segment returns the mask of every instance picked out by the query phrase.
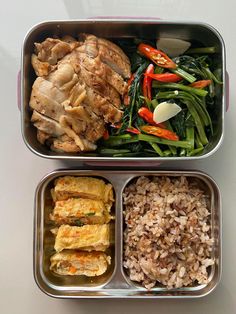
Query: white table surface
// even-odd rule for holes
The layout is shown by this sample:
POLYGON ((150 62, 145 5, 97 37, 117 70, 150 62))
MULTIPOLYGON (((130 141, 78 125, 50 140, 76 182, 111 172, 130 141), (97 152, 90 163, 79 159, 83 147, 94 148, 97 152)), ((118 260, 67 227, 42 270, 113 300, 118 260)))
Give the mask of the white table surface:
POLYGON ((223 1, 213 0, 151 0, 147 1, 123 0, 111 1, 47 0, 35 1, 31 0, 11 1, 1 0, 0 19, 0 75, 1 123, 0 142, 1 146, 0 163, 0 206, 1 210, 0 229, 0 314, 83 313, 146 313, 198 313, 231 314, 236 313, 236 229, 235 225, 236 215, 235 201, 236 189, 235 163, 236 149, 235 143, 236 125, 236 112, 235 108, 236 94, 236 70, 235 66, 236 46, 235 34, 236 26, 235 14, 236 4, 234 0, 223 1), (231 87, 230 92, 230 109, 226 116, 226 124, 225 137, 223 144, 216 154, 207 160, 194 163, 187 162, 175 165, 176 168, 194 168, 203 170, 212 175, 219 185, 223 196, 223 276, 220 284, 214 292, 205 298, 193 300, 66 300, 52 299, 41 292, 36 285, 33 278, 32 263, 33 214, 33 200, 35 188, 39 180, 49 171, 64 166, 60 162, 41 159, 30 152, 23 143, 20 130, 20 116, 16 104, 16 78, 20 65, 20 52, 23 38, 28 29, 33 25, 43 20, 82 18, 99 15, 155 16, 167 19, 173 19, 208 22, 217 28, 225 40, 227 51, 227 66, 230 76, 231 87))

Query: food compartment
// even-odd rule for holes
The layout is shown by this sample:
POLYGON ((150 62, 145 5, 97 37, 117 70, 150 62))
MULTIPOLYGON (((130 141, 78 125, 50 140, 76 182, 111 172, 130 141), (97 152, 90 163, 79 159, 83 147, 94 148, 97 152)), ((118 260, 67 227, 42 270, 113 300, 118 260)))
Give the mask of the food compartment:
MULTIPOLYGON (((161 160, 192 159, 206 157, 215 151, 219 146, 223 137, 224 122, 225 90, 224 85, 217 90, 215 98, 215 112, 213 122, 215 132, 204 149, 200 145, 194 153, 193 156, 188 152, 189 146, 182 150, 182 155, 175 153, 176 149, 172 147, 172 150, 167 149, 163 152, 163 156, 158 155, 157 149, 150 148, 142 154, 137 153, 135 149, 131 153, 127 147, 120 151, 113 147, 109 148, 109 153, 104 154, 100 152, 80 153, 64 153, 60 151, 52 151, 47 147, 40 144, 37 140, 36 130, 30 122, 31 112, 29 109, 29 104, 31 89, 35 76, 31 64, 31 55, 33 52, 33 43, 42 41, 47 37, 52 37, 56 36, 61 37, 66 34, 76 36, 80 32, 90 33, 100 37, 108 39, 112 41, 127 40, 137 37, 146 39, 147 41, 162 37, 169 37, 187 40, 193 43, 201 43, 202 46, 212 46, 216 47, 217 53, 214 58, 214 63, 221 73, 223 84, 225 81, 225 66, 224 47, 223 40, 214 28, 205 24, 198 23, 176 23, 165 21, 132 21, 116 20, 100 21, 85 21, 59 21, 42 23, 33 28, 26 36, 23 48, 22 71, 22 129, 23 137, 28 147, 35 153, 42 157, 65 159, 92 160, 100 161, 105 160, 109 161, 124 160, 161 160), (200 151, 201 155, 197 155, 200 151)), ((146 136, 141 136, 141 143, 149 141, 146 136)), ((164 142, 157 139, 157 142, 164 142)), ((132 137, 132 140, 136 141, 136 139, 132 137)), ((127 137, 129 141, 129 133, 127 137)))
MULTIPOLYGON (((221 273, 221 205, 220 194, 217 185, 208 175, 195 171, 177 171, 155 170, 151 171, 121 170, 90 170, 79 169, 75 170, 61 170, 55 171, 46 176, 40 183, 36 191, 35 204, 34 262, 34 272, 35 280, 41 290, 45 293, 51 296, 61 298, 174 298, 192 298, 201 297, 211 292, 219 282, 221 273), (122 202, 122 196, 128 185, 141 176, 150 177, 179 177, 183 176, 191 181, 197 181, 198 184, 209 197, 209 222, 211 226, 211 235, 214 239, 213 249, 211 253, 214 260, 214 265, 209 268, 207 284, 170 289, 160 284, 148 289, 137 282, 130 280, 127 271, 123 266, 124 235, 125 224, 123 217, 124 206, 122 202), (54 248, 55 239, 50 230, 55 227, 49 216, 53 208, 53 204, 50 190, 53 188, 55 179, 65 176, 82 177, 91 177, 100 179, 112 184, 115 194, 115 202, 113 205, 111 214, 115 216, 111 229, 112 239, 112 244, 106 252, 110 254, 111 258, 111 264, 103 275, 95 277, 60 275, 56 274, 50 270, 50 258, 55 252, 54 248)), ((132 245, 136 244, 131 241, 132 245)))
POLYGON ((123 275, 132 289, 136 288, 141 294, 146 292, 162 295, 169 294, 173 296, 197 296, 204 295, 213 289, 219 281, 221 271, 220 206, 219 191, 212 179, 204 174, 200 173, 170 172, 159 171, 155 173, 141 173, 141 176, 132 176, 122 191, 123 197, 122 201, 123 221, 123 247, 122 251, 123 275), (178 199, 174 199, 175 195, 171 190, 174 186, 182 199, 178 204, 178 199), (206 197, 206 202, 200 197, 201 191, 206 197), (187 203, 193 204, 193 209, 191 210, 187 203), (193 212, 199 215, 197 222, 193 212), (163 205, 170 208, 163 211, 163 205), (178 208, 182 202, 184 209, 178 208), (188 200, 183 200, 188 193, 188 200), (204 202, 209 213, 204 209, 204 202), (199 278, 200 283, 193 279, 199 278), (126 219, 130 227, 127 228, 126 219), (186 189, 186 183, 190 189, 186 189), (190 241, 191 246, 187 245, 190 241), (167 190, 165 195, 165 186, 167 190), (192 224, 192 230, 189 229, 192 224))
MULTIPOLYGON (((37 276, 40 276, 41 284, 46 285, 47 289, 52 288, 58 290, 68 290, 93 289, 98 286, 102 287, 108 283, 112 277, 115 267, 115 200, 111 205, 110 213, 111 219, 109 222, 107 217, 103 219, 100 209, 95 207, 97 201, 93 199, 89 199, 85 194, 79 197, 72 193, 69 199, 62 194, 54 195, 54 201, 51 192, 55 185, 55 181, 59 178, 63 178, 61 188, 64 189, 64 178, 93 178, 101 180, 108 184, 108 180, 102 176, 84 175, 80 175, 78 173, 66 176, 58 174, 49 178, 43 185, 38 199, 41 203, 36 218, 38 222, 39 229, 37 231, 40 235, 40 241, 38 241, 38 250, 35 254, 36 268, 37 276), (80 218, 73 219, 73 214, 78 215, 79 209, 76 214, 76 211, 79 207, 85 212, 84 216, 80 214, 80 218), (55 202, 57 196, 61 199, 67 200, 57 200, 58 208, 51 217, 55 206, 55 202), (99 244, 100 239, 95 239, 95 234, 104 238, 104 245, 99 244), (52 255, 55 257, 54 267, 50 268, 52 255), (86 271, 86 275, 77 274, 78 269, 86 271), (67 206, 67 218, 63 212, 65 206, 67 206), (86 247, 86 242, 89 246, 96 242, 96 246, 86 247), (53 246, 56 242, 58 253, 53 246), (86 212, 90 203, 90 212, 86 212), (107 243, 108 233, 109 231, 109 243, 107 243), (78 203, 82 199, 82 204, 78 203), (63 213, 60 217, 58 213, 63 213), (104 236, 104 230, 106 230, 106 234, 104 236), (89 263, 90 266, 85 266, 89 263), (98 264, 91 266, 94 263, 98 264)), ((95 191, 95 186, 88 186, 88 193, 95 191)), ((113 187, 114 201, 116 196, 113 187)))

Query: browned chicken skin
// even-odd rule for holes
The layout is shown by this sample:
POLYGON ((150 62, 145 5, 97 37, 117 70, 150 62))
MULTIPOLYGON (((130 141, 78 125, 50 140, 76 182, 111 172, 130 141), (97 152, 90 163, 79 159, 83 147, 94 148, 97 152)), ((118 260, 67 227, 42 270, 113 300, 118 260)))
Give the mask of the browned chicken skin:
POLYGON ((105 131, 105 123, 118 123, 122 118, 123 113, 120 109, 123 95, 127 92, 127 84, 125 80, 130 77, 130 63, 128 58, 120 48, 108 40, 102 39, 92 35, 84 34, 80 36, 84 41, 78 41, 68 35, 60 39, 47 38, 44 42, 35 44, 35 54, 32 55, 32 64, 36 74, 38 77, 33 84, 30 102, 30 106, 33 110, 32 121, 34 125, 38 130, 37 137, 40 143, 47 143, 53 150, 65 152, 72 152, 91 151, 96 149, 96 141, 102 137, 105 131))

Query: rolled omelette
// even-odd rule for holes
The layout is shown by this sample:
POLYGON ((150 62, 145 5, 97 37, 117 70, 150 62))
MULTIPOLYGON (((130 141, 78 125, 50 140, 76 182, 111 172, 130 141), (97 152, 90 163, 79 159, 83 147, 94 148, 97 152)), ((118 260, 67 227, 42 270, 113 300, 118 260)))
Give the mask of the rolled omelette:
POLYGON ((55 206, 53 212, 50 216, 50 219, 58 225, 65 224, 76 225, 80 226, 86 224, 105 224, 109 222, 112 218, 109 213, 103 201, 99 200, 86 199, 80 198, 71 198, 61 201, 56 201, 55 206))
POLYGON ((85 198, 104 201, 105 205, 111 206, 114 200, 113 193, 113 188, 111 184, 106 184, 103 180, 91 177, 83 177, 63 176, 65 177, 60 177, 55 180, 55 187, 51 191, 52 197, 54 202, 62 200, 66 200, 70 198, 75 197, 85 198))
POLYGON ((56 232, 56 236, 54 248, 57 252, 59 252, 65 249, 77 249, 85 251, 105 251, 109 247, 110 243, 110 235, 109 224, 105 224, 101 225, 85 225, 81 227, 66 225, 61 225, 56 232))
POLYGON ((64 252, 54 254, 50 259, 51 263, 50 270, 60 275, 83 275, 91 277, 97 276, 101 275, 106 272, 107 269, 111 262, 111 257, 102 252, 89 252, 75 251, 71 250, 69 251, 62 251, 64 252))

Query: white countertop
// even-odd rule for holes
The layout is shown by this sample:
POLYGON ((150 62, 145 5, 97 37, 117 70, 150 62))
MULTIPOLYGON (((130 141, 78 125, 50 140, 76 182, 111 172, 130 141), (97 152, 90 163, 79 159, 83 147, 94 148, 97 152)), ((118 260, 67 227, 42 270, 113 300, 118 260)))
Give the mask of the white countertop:
POLYGON ((78 313, 163 313, 193 313, 236 314, 236 252, 235 248, 236 234, 235 222, 236 218, 236 210, 235 206, 236 196, 236 142, 235 138, 236 130, 236 88, 236 70, 235 65, 236 48, 235 33, 236 27, 235 12, 236 6, 234 0, 223 1, 209 0, 151 0, 147 1, 129 0, 110 1, 74 0, 60 0, 42 1, 23 0, 19 1, 1 1, 0 18, 0 52, 1 124, 0 141, 1 145, 0 200, 1 208, 0 231, 0 245, 1 249, 0 268, 0 313, 5 314, 78 313), (226 116, 226 127, 223 145, 214 156, 200 162, 175 164, 175 168, 193 168, 206 171, 216 180, 220 187, 223 198, 223 273, 221 283, 215 291, 205 298, 193 300, 65 300, 52 299, 41 292, 34 282, 32 266, 33 216, 33 203, 34 193, 37 183, 45 174, 54 169, 71 165, 58 162, 41 159, 30 152, 23 143, 20 130, 20 115, 16 103, 16 78, 20 65, 20 52, 23 38, 28 29, 33 25, 41 21, 51 19, 63 19, 82 18, 102 15, 131 16, 148 16, 172 19, 207 22, 217 28, 225 40, 227 55, 227 66, 230 76, 230 109, 226 116))

